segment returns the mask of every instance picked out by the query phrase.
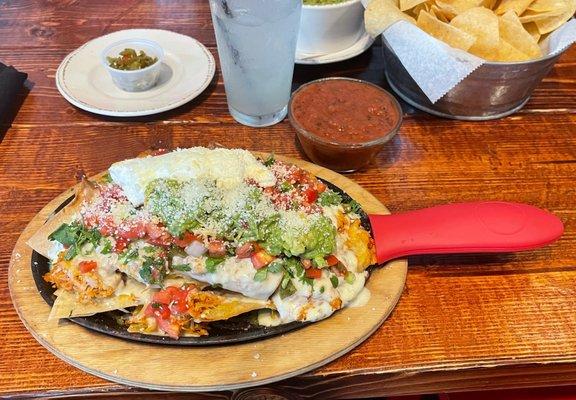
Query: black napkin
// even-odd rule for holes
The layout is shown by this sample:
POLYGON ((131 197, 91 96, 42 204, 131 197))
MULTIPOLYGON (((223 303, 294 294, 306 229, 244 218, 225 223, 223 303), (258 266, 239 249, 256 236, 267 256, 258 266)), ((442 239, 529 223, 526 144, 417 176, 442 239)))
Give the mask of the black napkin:
POLYGON ((24 95, 28 90, 24 87, 24 83, 27 78, 27 74, 18 71, 14 68, 5 65, 0 62, 0 138, 1 138, 3 131, 8 129, 22 103, 24 95))

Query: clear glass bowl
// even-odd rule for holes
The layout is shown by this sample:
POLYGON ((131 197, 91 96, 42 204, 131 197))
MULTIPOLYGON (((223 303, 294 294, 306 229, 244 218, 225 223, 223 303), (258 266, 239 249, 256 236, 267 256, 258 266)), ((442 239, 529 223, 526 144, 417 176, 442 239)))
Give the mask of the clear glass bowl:
POLYGON ((339 172, 352 172, 360 169, 368 164, 383 148, 388 141, 398 133, 402 122, 402 110, 400 104, 389 92, 374 84, 357 79, 336 77, 338 78, 326 78, 315 80, 303 85, 293 93, 289 103, 289 119, 297 134, 298 139, 306 156, 315 163, 339 172), (391 130, 382 131, 380 135, 374 140, 345 143, 333 141, 315 134, 304 128, 294 115, 293 110, 293 103, 300 91, 311 85, 319 84, 330 80, 341 80, 350 81, 376 88, 385 96, 389 98, 398 115, 398 120, 391 130))
POLYGON ((111 44, 104 49, 101 55, 101 60, 116 86, 125 91, 132 92, 136 92, 148 90, 157 83, 161 68, 161 65, 164 58, 164 52, 161 46, 156 42, 146 39, 126 39, 111 44), (142 50, 148 55, 159 59, 155 63, 145 68, 137 70, 120 70, 110 67, 107 57, 117 57, 125 48, 132 48, 138 52, 142 50))

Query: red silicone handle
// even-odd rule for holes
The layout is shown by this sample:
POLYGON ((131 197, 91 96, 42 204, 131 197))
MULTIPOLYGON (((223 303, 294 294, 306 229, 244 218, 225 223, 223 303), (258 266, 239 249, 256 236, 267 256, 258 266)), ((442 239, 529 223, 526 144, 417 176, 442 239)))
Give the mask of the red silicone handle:
POLYGON ((420 210, 390 215, 369 215, 376 244, 378 263, 403 256, 418 254, 496 252, 508 252, 532 249, 554 242, 562 235, 564 228, 562 223, 555 215, 530 205, 504 202, 473 202, 438 206, 420 210))

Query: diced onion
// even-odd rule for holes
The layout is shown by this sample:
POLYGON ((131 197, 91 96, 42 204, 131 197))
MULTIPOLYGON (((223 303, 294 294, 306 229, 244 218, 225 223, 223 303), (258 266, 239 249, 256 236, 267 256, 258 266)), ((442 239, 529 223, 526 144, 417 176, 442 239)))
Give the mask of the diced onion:
POLYGON ((185 252, 189 255, 195 257, 199 257, 203 255, 207 250, 207 249, 204 245, 204 244, 198 241, 193 241, 192 243, 185 248, 185 252))

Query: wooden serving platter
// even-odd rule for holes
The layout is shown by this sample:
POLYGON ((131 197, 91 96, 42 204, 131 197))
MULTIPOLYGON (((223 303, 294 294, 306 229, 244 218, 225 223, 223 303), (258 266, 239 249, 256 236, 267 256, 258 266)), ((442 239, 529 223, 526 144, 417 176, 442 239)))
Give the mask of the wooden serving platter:
MULTIPOLYGON (((17 241, 9 268, 9 288, 14 305, 25 326, 38 341, 56 356, 82 370, 105 379, 127 385, 159 390, 178 391, 203 391, 226 390, 266 384, 304 373, 326 364, 351 350, 370 336, 384 321, 394 308, 402 293, 407 271, 407 260, 396 260, 374 270, 366 285, 372 295, 365 306, 340 310, 327 319, 285 334, 254 342, 216 347, 175 347, 133 342, 107 336, 87 329, 68 321, 48 322, 50 309, 38 292, 31 273, 31 249, 25 244, 30 236, 45 222, 58 206, 74 193, 75 188, 71 188, 47 204, 30 222, 17 241)), ((371 194, 349 179, 332 171, 304 161, 278 156, 278 159, 296 164, 339 187, 360 203, 367 213, 389 214, 388 210, 371 194)))

